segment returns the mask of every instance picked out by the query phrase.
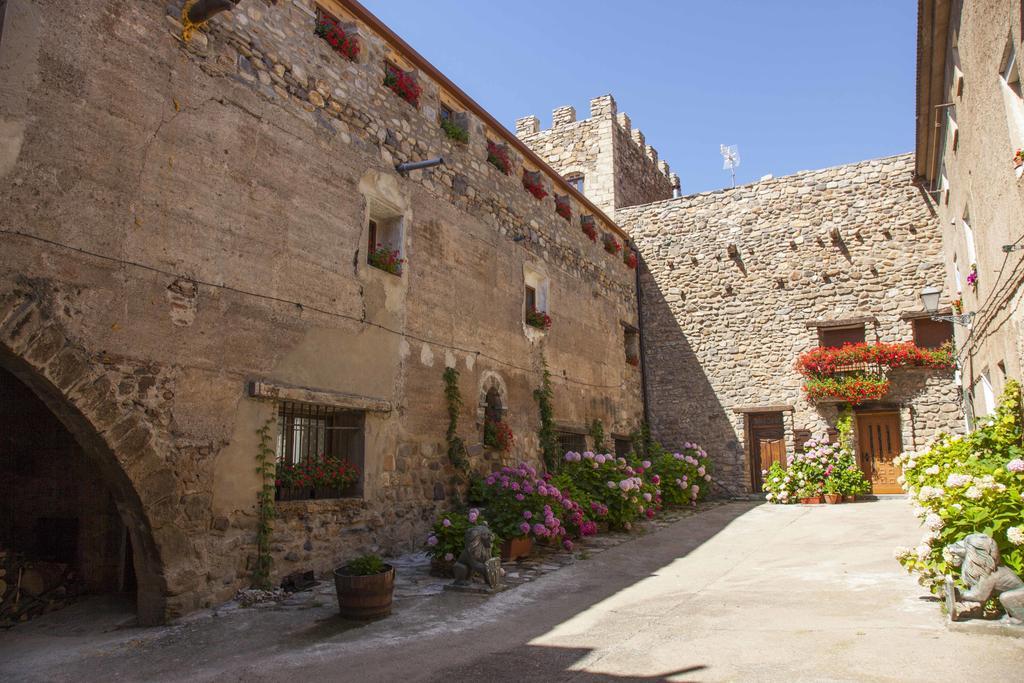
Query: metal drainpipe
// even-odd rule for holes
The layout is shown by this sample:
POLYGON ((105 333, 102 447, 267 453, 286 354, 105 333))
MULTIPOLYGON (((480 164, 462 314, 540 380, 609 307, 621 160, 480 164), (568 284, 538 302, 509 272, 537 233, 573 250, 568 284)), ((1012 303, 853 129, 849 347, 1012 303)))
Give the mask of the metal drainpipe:
POLYGON ((214 16, 224 11, 233 9, 242 0, 198 0, 187 9, 187 17, 189 21, 196 25, 202 24, 214 16))

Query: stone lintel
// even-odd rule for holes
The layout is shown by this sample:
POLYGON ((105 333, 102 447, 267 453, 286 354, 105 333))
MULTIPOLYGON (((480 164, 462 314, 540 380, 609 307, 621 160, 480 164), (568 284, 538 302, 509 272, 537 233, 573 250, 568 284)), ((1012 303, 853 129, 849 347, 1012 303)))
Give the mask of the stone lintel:
POLYGON ((363 396, 334 391, 292 386, 263 380, 253 380, 248 383, 248 393, 251 398, 291 401, 325 406, 343 409, 360 410, 371 412, 391 412, 393 403, 384 399, 363 396))
POLYGON ((742 405, 733 407, 733 412, 740 414, 755 413, 778 412, 793 412, 796 408, 791 404, 777 404, 773 405, 742 405))
POLYGON ((878 325, 878 319, 874 316, 862 316, 843 319, 809 321, 805 324, 807 328, 839 328, 850 327, 870 323, 874 325, 878 325))
POLYGON ((952 315, 952 309, 947 307, 938 310, 933 313, 925 311, 906 311, 901 314, 900 319, 906 321, 920 319, 925 319, 929 318, 933 315, 952 315))

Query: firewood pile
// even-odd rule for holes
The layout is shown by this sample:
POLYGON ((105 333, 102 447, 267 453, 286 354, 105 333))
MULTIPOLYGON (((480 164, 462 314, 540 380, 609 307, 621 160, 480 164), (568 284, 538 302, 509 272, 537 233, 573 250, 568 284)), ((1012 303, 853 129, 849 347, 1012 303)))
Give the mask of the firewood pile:
POLYGON ((77 594, 75 574, 67 564, 55 562, 33 561, 21 554, 0 549, 0 628, 9 628, 15 624, 61 608, 73 601, 77 594))

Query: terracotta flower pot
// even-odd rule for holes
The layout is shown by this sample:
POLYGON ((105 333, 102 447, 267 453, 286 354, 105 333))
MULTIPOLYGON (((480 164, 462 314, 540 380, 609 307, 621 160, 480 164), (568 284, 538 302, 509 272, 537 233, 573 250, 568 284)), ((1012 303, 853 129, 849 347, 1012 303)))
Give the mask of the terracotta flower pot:
POLYGON ((503 561, 513 561, 520 558, 528 557, 532 551, 533 541, 531 537, 527 536, 523 536, 506 540, 502 543, 501 552, 501 557, 503 561))
POLYGON ((856 495, 844 495, 843 498, 843 502, 846 503, 852 503, 856 502, 856 495))
POLYGON ((822 500, 820 496, 813 496, 811 497, 800 498, 800 502, 803 504, 821 504, 822 500))
POLYGON ((824 496, 825 502, 828 504, 839 504, 842 500, 842 495, 837 493, 825 493, 824 496))
POLYGON ((346 567, 337 568, 334 573, 339 611, 342 616, 353 619, 370 620, 387 616, 391 614, 395 575, 395 570, 393 566, 386 564, 384 573, 364 576, 349 575, 346 567))

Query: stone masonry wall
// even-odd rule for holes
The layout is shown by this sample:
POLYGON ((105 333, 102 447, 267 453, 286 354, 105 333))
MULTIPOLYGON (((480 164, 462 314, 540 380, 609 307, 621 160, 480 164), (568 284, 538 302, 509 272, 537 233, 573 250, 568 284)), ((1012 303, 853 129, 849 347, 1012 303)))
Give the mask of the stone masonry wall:
POLYGON ((254 379, 367 404, 363 498, 282 503, 273 538, 276 577, 302 567, 326 571, 354 553, 418 548, 436 509, 458 493, 444 441, 447 422, 442 375, 447 366, 458 368, 463 399, 459 433, 470 445, 474 469, 536 456, 538 417, 534 396, 545 360, 553 375, 556 422, 575 429, 601 418, 609 433, 629 433, 642 416, 639 370, 625 363, 621 324, 637 325, 635 273, 579 231, 580 204, 573 200, 571 223, 556 215, 552 196, 539 202, 521 186, 521 158, 510 148, 514 169, 507 177, 487 162, 486 137, 505 139, 469 112, 469 144, 450 141, 438 127, 438 84, 416 73, 424 92, 416 109, 383 85, 386 42, 360 25, 351 25, 363 48, 356 63, 347 60, 314 35, 313 3, 248 1, 235 12, 219 15, 187 45, 181 40, 180 2, 71 0, 9 4, 0 51, 0 152, 0 363, 15 365, 29 384, 66 408, 125 514, 136 514, 130 527, 140 576, 140 601, 170 617, 228 598, 249 581, 254 543, 257 429, 277 414, 273 401, 250 398, 246 388, 254 379), (403 217, 405 269, 400 278, 366 265, 367 220, 376 210, 403 217), (498 386, 517 447, 503 455, 480 448, 483 393, 498 386), (548 278, 553 328, 543 333, 523 325, 523 289, 526 272, 548 278), (394 164, 440 156, 442 167, 399 175, 394 164))
MULTIPOLYGON (((783 406, 789 452, 793 452, 795 429, 823 435, 836 419, 836 406, 808 404, 793 364, 800 353, 818 345, 817 329, 807 323, 875 316, 878 324, 867 324, 866 340, 892 342, 912 339, 911 323, 900 316, 921 309, 919 293, 924 286, 940 281, 944 272, 938 224, 912 179, 912 156, 902 155, 790 176, 618 211, 620 223, 630 231, 645 262, 641 280, 645 348, 654 436, 674 447, 687 440, 700 440, 714 457, 726 484, 736 490, 750 489, 749 455, 743 410, 783 406)), ((893 372, 893 389, 887 401, 902 411, 904 448, 918 447, 937 431, 959 428, 951 373, 893 372)))
POLYGON ((671 173, 667 162, 659 161, 657 151, 646 143, 642 131, 632 128, 628 114, 618 112, 616 102, 610 94, 590 100, 590 118, 577 121, 575 109, 571 105, 553 110, 551 128, 541 131, 539 119, 532 115, 516 120, 516 135, 564 177, 577 173, 584 174, 584 194, 610 216, 616 208, 652 202, 673 197, 673 187, 678 187, 679 178, 671 173))

